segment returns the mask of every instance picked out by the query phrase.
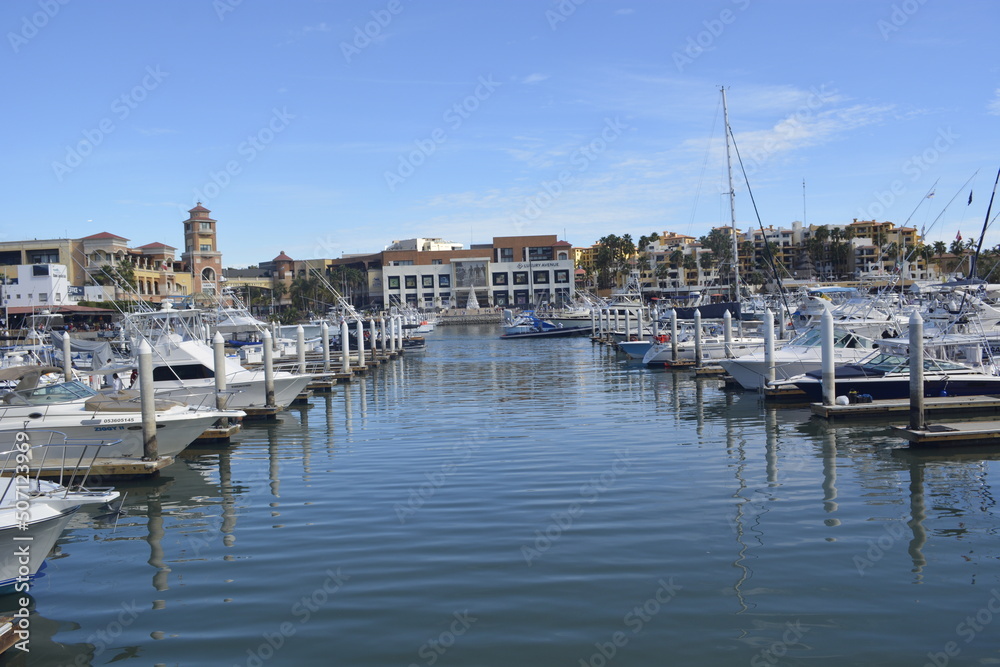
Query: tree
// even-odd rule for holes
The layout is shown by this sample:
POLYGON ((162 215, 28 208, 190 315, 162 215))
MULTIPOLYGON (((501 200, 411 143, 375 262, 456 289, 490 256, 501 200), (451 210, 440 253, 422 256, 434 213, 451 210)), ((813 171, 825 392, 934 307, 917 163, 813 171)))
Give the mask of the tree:
POLYGON ((118 288, 124 291, 135 291, 137 284, 134 271, 134 265, 131 260, 126 259, 121 261, 114 265, 105 264, 101 266, 99 270, 93 277, 96 282, 101 285, 114 285, 118 288))

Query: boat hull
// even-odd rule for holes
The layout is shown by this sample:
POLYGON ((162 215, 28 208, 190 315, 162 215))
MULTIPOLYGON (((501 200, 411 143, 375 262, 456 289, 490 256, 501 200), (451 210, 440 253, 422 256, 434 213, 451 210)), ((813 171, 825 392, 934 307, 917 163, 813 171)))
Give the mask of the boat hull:
POLYGON ((591 327, 566 327, 548 330, 511 333, 505 333, 500 336, 501 339, 542 338, 558 338, 584 335, 590 333, 591 327))
MULTIPOLYGON (((1000 377, 984 375, 924 379, 924 397, 956 396, 1000 395, 1000 377)), ((894 376, 857 379, 856 378, 837 380, 835 384, 835 396, 842 396, 855 392, 860 395, 866 394, 871 396, 873 400, 909 399, 910 391, 909 376, 894 376)), ((794 382, 795 386, 805 392, 807 399, 812 402, 822 402, 822 384, 817 378, 809 377, 794 382)))

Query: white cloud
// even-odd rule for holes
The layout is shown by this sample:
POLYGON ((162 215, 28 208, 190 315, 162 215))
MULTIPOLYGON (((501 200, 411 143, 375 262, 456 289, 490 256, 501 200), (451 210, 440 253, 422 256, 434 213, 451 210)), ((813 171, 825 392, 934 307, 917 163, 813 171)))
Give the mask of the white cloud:
POLYGON ((538 83, 545 80, 549 78, 549 75, 540 73, 532 73, 523 79, 521 83, 530 84, 538 83))
POLYGON ((994 94, 994 98, 990 101, 987 108, 988 112, 992 115, 1000 115, 1000 89, 997 89, 994 94))

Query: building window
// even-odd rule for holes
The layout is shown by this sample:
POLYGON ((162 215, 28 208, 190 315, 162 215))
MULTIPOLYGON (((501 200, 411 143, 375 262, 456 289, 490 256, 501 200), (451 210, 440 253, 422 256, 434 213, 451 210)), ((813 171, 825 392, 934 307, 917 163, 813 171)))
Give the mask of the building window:
POLYGON ((388 276, 388 289, 399 289, 400 285, 400 280, 398 276, 388 276))
POLYGON ((438 284, 440 288, 450 288, 450 274, 440 274, 438 280, 438 284))
POLYGON ((38 264, 59 263, 59 254, 58 250, 41 250, 33 252, 29 255, 29 263, 34 264, 38 264))
POLYGON ((554 283, 569 283, 569 274, 568 270, 556 270, 554 273, 554 283))
POLYGON ((553 259, 553 249, 550 247, 530 247, 528 250, 528 261, 549 261, 553 259))
POLYGON ((434 288, 434 276, 430 275, 425 275, 421 277, 421 281, 422 287, 427 288, 434 288))
POLYGON ((499 259, 500 262, 514 262, 514 252, 513 248, 500 248, 500 252, 499 259))
POLYGON ((505 272, 494 272, 492 275, 492 285, 508 285, 508 274, 505 272))
POLYGON ((533 271, 533 284, 547 284, 550 282, 549 277, 549 271, 533 271))
POLYGON ((201 222, 200 225, 200 231, 209 232, 213 231, 212 230, 212 226, 210 222, 201 222))
POLYGON ((443 264, 443 260, 441 259, 432 259, 431 261, 431 265, 441 265, 443 264))
POLYGON ((405 276, 405 289, 416 289, 417 285, 416 275, 405 276))
POLYGON ((201 244, 200 247, 200 251, 203 252, 209 252, 213 249, 212 248, 210 244, 201 244))
POLYGON ((48 301, 48 294, 46 293, 39 293, 39 302, 44 303, 48 301))
POLYGON ((513 284, 518 285, 528 285, 528 271, 517 271, 513 273, 513 284))

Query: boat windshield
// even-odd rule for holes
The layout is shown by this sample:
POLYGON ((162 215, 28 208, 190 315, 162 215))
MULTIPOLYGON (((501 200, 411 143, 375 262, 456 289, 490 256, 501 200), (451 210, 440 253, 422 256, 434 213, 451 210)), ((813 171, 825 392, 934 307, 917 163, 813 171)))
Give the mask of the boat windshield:
MULTIPOLYGON (((872 348, 872 341, 853 332, 836 329, 834 331, 834 348, 855 348, 868 349, 872 348)), ((822 343, 822 332, 816 328, 810 328, 789 341, 788 346, 817 347, 821 347, 822 343)))
MULTIPOLYGON (((878 373, 909 373, 909 358, 903 355, 882 353, 877 355, 870 360, 860 365, 867 371, 872 371, 878 373)), ((968 366, 953 362, 937 359, 925 358, 923 364, 925 371, 936 371, 940 372, 957 371, 967 371, 971 370, 968 366)))
POLYGON ((78 381, 66 382, 41 386, 32 389, 13 391, 8 393, 2 397, 2 403, 9 405, 41 405, 67 402, 89 398, 97 394, 94 390, 78 381))

